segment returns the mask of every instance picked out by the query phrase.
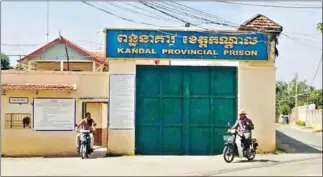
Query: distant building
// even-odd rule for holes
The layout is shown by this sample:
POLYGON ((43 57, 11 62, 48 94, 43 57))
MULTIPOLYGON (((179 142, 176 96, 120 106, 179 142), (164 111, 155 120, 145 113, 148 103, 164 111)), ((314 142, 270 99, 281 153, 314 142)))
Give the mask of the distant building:
POLYGON ((105 60, 103 52, 90 52, 80 47, 66 38, 61 36, 52 41, 44 46, 38 49, 17 61, 28 66, 28 70, 47 71, 67 71, 69 68, 69 71, 85 71, 100 72, 104 71, 107 67, 107 63, 105 60))

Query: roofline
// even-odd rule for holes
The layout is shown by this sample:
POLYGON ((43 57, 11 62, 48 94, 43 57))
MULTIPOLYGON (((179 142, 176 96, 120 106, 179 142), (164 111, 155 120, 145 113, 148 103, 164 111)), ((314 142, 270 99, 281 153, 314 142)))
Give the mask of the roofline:
POLYGON ((54 40, 50 42, 38 49, 29 54, 18 60, 16 61, 20 63, 25 63, 25 60, 28 60, 28 58, 36 54, 42 52, 40 51, 45 50, 54 45, 58 42, 59 42, 59 40, 61 39, 58 38, 54 39, 54 40))
POLYGON ((22 63, 26 64, 26 61, 32 56, 38 53, 51 47, 59 42, 61 42, 65 43, 74 49, 86 56, 98 63, 103 64, 108 64, 104 61, 99 59, 91 54, 91 53, 84 49, 80 47, 76 44, 65 38, 61 36, 48 43, 40 48, 29 54, 25 56, 17 61, 18 63, 22 63))
POLYGON ((260 16, 263 16, 272 21, 275 25, 279 26, 280 32, 282 31, 283 27, 281 25, 274 21, 270 18, 262 14, 256 14, 256 15, 247 20, 238 27, 238 31, 240 28, 244 28, 247 24, 255 19, 260 16))

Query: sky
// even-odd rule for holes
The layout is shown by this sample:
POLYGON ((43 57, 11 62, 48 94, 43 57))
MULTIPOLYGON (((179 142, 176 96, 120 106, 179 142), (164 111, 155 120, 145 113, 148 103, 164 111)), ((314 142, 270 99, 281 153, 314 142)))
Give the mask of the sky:
MULTIPOLYGON (((322 54, 322 35, 316 28, 317 23, 322 22, 322 8, 318 9, 294 9, 280 8, 258 7, 216 2, 195 2, 191 1, 181 2, 180 3, 210 14, 216 15, 233 23, 240 24, 259 13, 264 15, 283 26, 283 33, 290 37, 282 35, 279 39, 279 56, 276 60, 277 73, 276 80, 291 81, 297 72, 300 80, 306 80, 309 85, 312 81, 317 67, 322 54)), ((84 48, 91 51, 103 51, 104 47, 104 35, 102 30, 109 27, 120 28, 124 27, 131 28, 158 28, 122 20, 87 5, 82 2, 70 2, 52 1, 48 3, 49 10, 48 27, 49 34, 48 36, 49 42, 57 38, 60 32, 63 36, 84 48)), ((18 1, 20 2, 2 2, 1 17, 1 51, 6 54, 13 55, 21 54, 26 55, 47 43, 47 2, 36 1, 26 2, 18 1)), ((136 2, 125 2, 129 4, 138 6, 145 9, 135 9, 151 16, 160 18, 156 19, 136 13, 132 7, 121 2, 112 1, 110 2, 90 2, 88 3, 98 4, 102 8, 126 18, 153 24, 159 26, 171 26, 179 28, 184 26, 183 22, 178 21, 170 18, 146 8, 136 2), (166 21, 164 18, 172 19, 166 21)), ((322 2, 276 1, 278 2, 242 2, 244 3, 266 5, 291 6, 297 5, 306 6, 322 6, 322 2)), ((322 88, 322 63, 313 83, 313 87, 322 88)), ((212 25, 203 25, 210 29, 229 29, 222 26, 212 25)), ((11 63, 15 67, 18 57, 10 57, 11 63)), ((200 24, 201 21, 190 19, 191 23, 200 24)))

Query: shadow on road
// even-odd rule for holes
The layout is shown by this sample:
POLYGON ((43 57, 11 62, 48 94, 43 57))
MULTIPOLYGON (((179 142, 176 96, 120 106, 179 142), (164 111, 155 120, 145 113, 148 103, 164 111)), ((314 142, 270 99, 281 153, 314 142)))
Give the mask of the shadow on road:
POLYGON ((276 162, 280 162, 278 161, 270 160, 260 159, 258 160, 251 160, 253 161, 245 160, 241 160, 233 162, 235 163, 252 163, 257 162, 260 163, 258 162, 262 163, 266 163, 271 162, 275 163, 276 162))
MULTIPOLYGON (((277 146, 285 150, 286 150, 287 153, 320 153, 323 151, 314 148, 302 142, 290 137, 287 135, 281 132, 276 130, 276 136, 277 146)), ((318 147, 316 148, 320 148, 322 147, 318 147)), ((317 146, 312 145, 315 147, 317 146)))
MULTIPOLYGON (((91 159, 106 158, 107 156, 107 152, 106 148, 96 147, 94 147, 94 150, 89 157, 89 159, 91 159)), ((77 157, 81 159, 80 155, 76 153, 74 155, 66 156, 44 156, 41 158, 77 158, 77 157)))

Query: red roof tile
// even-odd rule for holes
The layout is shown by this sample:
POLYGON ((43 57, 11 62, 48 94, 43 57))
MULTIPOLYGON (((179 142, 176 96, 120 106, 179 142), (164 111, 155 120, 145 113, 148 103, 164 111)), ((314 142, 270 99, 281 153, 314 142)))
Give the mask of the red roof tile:
POLYGON ((106 53, 99 51, 90 51, 89 54, 90 52, 91 56, 93 56, 103 61, 105 61, 105 55, 104 54, 106 53))
POLYGON ((63 91, 68 90, 73 91, 71 90, 76 90, 76 86, 75 85, 65 84, 2 84, 2 89, 5 90, 52 90, 63 91))
POLYGON ((238 30, 253 31, 258 30, 271 31, 278 32, 282 32, 283 30, 282 26, 278 24, 272 20, 265 16, 261 14, 257 14, 257 15, 246 21, 238 28, 238 30))

